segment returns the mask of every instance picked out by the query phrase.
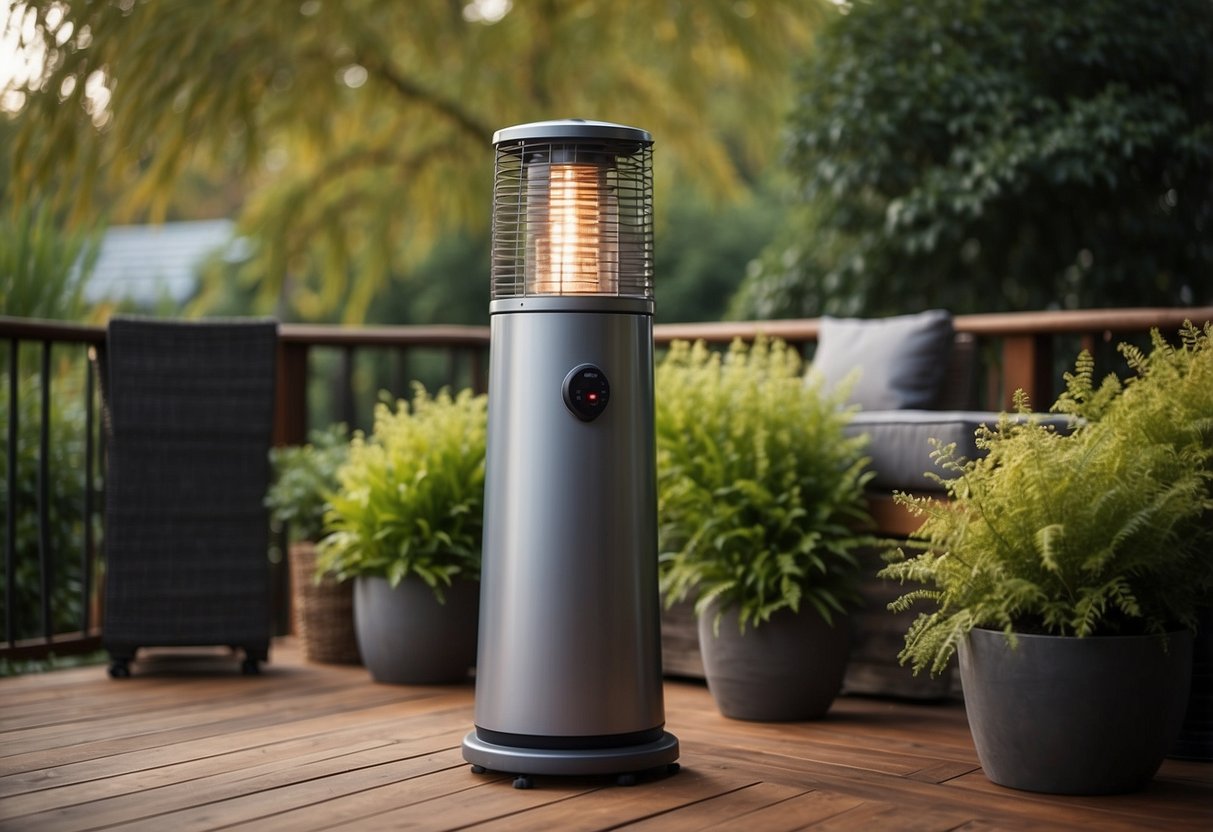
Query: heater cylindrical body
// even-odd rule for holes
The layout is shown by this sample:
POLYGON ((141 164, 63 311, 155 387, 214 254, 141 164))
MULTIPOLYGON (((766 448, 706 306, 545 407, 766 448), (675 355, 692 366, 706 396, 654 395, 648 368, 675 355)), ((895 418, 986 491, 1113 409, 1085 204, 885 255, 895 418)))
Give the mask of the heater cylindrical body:
POLYGON ((541 747, 576 742, 579 747, 626 745, 660 738, 664 721, 657 579, 655 465, 654 460, 651 304, 633 299, 590 297, 495 301, 491 325, 490 398, 480 637, 475 717, 478 736, 500 743, 541 747), (609 402, 592 421, 575 417, 562 394, 569 374, 586 366, 599 370, 609 385, 609 402))

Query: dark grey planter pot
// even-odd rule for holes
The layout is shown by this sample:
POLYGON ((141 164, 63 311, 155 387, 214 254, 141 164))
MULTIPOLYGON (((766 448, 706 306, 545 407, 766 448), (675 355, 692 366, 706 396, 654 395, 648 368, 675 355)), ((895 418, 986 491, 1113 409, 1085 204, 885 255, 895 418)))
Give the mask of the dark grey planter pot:
POLYGON ((710 691, 723 716, 737 719, 763 721, 796 721, 816 719, 825 715, 840 690, 850 651, 849 617, 836 615, 832 627, 813 609, 803 609, 798 613, 783 609, 761 626, 748 625, 744 634, 739 631, 737 610, 727 610, 721 619, 718 632, 714 632, 715 609, 711 607, 699 618, 698 631, 705 676, 710 691))
POLYGON ((993 783, 1018 789, 1055 794, 1110 794, 1139 790, 1151 780, 1179 732, 1188 696, 1192 659, 1192 633, 1173 633, 1165 640, 1154 636, 1081 638, 1020 634, 1013 650, 1001 631, 975 629, 959 647, 960 669, 970 729, 984 773, 993 783))
POLYGON ((427 684, 463 682, 468 680, 476 660, 479 605, 479 584, 472 581, 457 581, 445 591, 445 603, 440 604, 429 587, 419 579, 407 578, 393 589, 385 579, 376 577, 357 577, 354 589, 355 630, 362 659, 375 681, 396 684, 427 684))
POLYGON ((1186 716, 1179 735, 1169 754, 1170 757, 1213 763, 1213 606, 1205 606, 1198 615, 1198 627, 1193 646, 1192 678, 1186 716))

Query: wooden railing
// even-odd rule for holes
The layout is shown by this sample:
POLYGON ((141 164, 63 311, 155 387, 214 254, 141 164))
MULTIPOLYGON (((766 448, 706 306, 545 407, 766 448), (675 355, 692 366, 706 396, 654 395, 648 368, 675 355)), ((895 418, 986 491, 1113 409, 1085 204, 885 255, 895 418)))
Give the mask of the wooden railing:
POLYGON ((407 371, 409 355, 423 350, 438 351, 443 355, 443 367, 438 374, 441 383, 484 392, 487 386, 488 327, 456 326, 341 327, 321 325, 282 324, 279 330, 279 358, 274 442, 278 445, 303 444, 310 428, 323 426, 309 416, 309 383, 314 377, 313 359, 322 351, 335 351, 339 359, 330 390, 337 403, 334 420, 351 425, 358 424, 354 366, 357 353, 373 351, 392 355, 396 360, 395 372, 383 387, 396 396, 406 395, 412 377, 407 371))
MULTIPOLYGON (((1121 340, 1147 335, 1153 327, 1172 337, 1189 318, 1199 324, 1213 320, 1213 307, 1186 308, 1148 308, 1054 311, 960 315, 953 318, 956 335, 972 337, 982 358, 978 368, 979 383, 974 406, 995 410, 1009 408, 1016 389, 1023 389, 1032 401, 1045 407, 1058 394, 1062 370, 1070 369, 1081 348, 1107 360, 1121 340)), ((751 340, 760 332, 798 346, 807 357, 819 337, 820 319, 672 324, 655 326, 655 340, 660 346, 677 339, 694 341, 700 339, 715 345, 726 345, 735 339, 751 340)))
MULTIPOLYGON (((4 426, 6 453, 3 539, 4 589, 0 658, 17 659, 94 649, 99 645, 101 611, 97 600, 98 542, 92 529, 100 527, 103 501, 104 446, 95 373, 88 354, 105 344, 105 328, 0 316, 0 350, 8 349, 0 370, 6 378, 8 424, 4 426), (72 474, 84 477, 81 535, 66 551, 54 551, 49 531, 49 482, 60 473, 52 470, 46 416, 61 387, 74 386, 84 396, 84 465, 72 474), (40 425, 37 434, 36 542, 18 541, 19 513, 31 509, 18 501, 15 464, 24 433, 20 420, 12 416, 20 411, 19 377, 38 375, 40 425), (77 564, 79 624, 62 633, 53 623, 57 617, 51 603, 56 579, 65 563, 77 564), (20 591, 17 574, 37 571, 38 632, 16 633, 13 619, 20 591), (19 561, 19 553, 36 549, 37 565, 19 561), (70 385, 63 384, 63 373, 75 374, 70 385)), ((438 384, 486 389, 489 328, 455 326, 348 327, 285 324, 281 326, 274 442, 281 445, 305 442, 309 429, 337 419, 355 425, 375 392, 358 388, 356 367, 359 355, 391 356, 395 362, 382 385, 394 396, 406 395, 416 371, 409 359, 429 353, 428 371, 438 384), (330 406, 323 412, 311 406, 318 398, 330 406)), ((1200 323, 1213 320, 1213 307, 1065 311, 963 315, 953 321, 958 335, 974 339, 981 355, 977 407, 1004 409, 1017 388, 1025 389, 1036 403, 1047 404, 1056 392, 1063 368, 1070 366, 1080 347, 1108 354, 1119 340, 1141 337, 1154 327, 1173 335, 1187 318, 1200 323)), ((761 333, 793 343, 809 356, 821 330, 819 319, 656 325, 655 341, 660 349, 677 339, 701 339, 722 348, 736 338, 749 340, 761 333)), ((280 627, 285 627, 285 568, 278 568, 277 591, 280 627)))

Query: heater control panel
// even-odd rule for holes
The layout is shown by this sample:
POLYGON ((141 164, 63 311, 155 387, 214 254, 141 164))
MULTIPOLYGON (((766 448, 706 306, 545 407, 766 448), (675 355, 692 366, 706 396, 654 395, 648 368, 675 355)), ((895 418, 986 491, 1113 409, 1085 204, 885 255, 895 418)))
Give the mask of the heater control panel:
POLYGON ((583 421, 593 421, 605 410, 610 398, 610 386, 605 373, 599 368, 591 364, 582 364, 573 369, 566 377, 563 384, 563 396, 565 404, 573 414, 583 421))

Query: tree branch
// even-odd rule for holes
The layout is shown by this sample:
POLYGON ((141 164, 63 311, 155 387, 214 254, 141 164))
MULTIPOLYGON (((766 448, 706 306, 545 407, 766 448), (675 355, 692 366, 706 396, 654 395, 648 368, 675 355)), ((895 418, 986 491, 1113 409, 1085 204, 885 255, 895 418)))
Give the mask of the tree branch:
POLYGON ((396 71, 386 58, 381 58, 377 55, 358 56, 358 63, 382 79, 403 98, 424 103, 448 118, 462 131, 487 146, 491 141, 493 130, 465 110, 456 102, 445 98, 427 89, 396 71))

